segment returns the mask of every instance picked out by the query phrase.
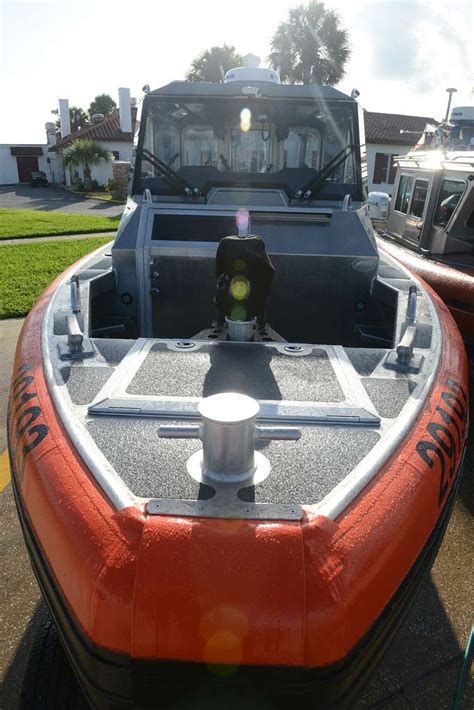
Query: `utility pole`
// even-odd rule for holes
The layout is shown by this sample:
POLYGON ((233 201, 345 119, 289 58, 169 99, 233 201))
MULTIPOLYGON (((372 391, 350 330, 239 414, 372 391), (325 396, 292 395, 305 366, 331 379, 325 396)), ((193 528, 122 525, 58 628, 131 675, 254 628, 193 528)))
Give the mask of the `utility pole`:
POLYGON ((445 124, 449 123, 448 122, 450 107, 451 107, 452 95, 453 93, 457 92, 457 88, 449 88, 445 91, 449 93, 449 95, 447 108, 446 115, 444 121, 445 124))

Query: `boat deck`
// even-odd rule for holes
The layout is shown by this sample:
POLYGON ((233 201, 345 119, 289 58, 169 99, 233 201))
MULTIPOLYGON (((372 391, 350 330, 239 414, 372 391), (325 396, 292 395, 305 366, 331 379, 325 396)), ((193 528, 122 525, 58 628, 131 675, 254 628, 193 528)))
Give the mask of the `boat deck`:
MULTIPOLYGON (((64 315, 70 312, 70 287, 68 279, 58 289, 49 307, 43 343, 50 361, 54 397, 74 443, 105 490, 118 507, 140 502, 161 501, 163 511, 178 514, 183 504, 202 503, 201 514, 217 515, 215 489, 197 482, 187 473, 187 459, 202 446, 199 440, 167 439, 158 437, 158 425, 197 421, 197 407, 201 397, 228 391, 241 392, 260 400, 260 422, 300 427, 301 439, 295 442, 282 441, 260 442, 257 446, 271 462, 271 473, 261 484, 233 490, 234 499, 226 517, 258 517, 259 506, 263 503, 269 517, 302 517, 302 506, 313 506, 333 517, 348 502, 347 489, 357 492, 370 479, 404 435, 422 405, 437 363, 441 343, 434 308, 422 288, 418 285, 415 352, 425 358, 419 372, 401 372, 385 367, 390 348, 345 348, 339 345, 276 342, 248 343, 140 338, 136 340, 91 338, 93 357, 76 360, 59 359, 66 345, 64 315)), ((398 291, 399 303, 395 342, 399 342, 407 326, 405 316, 411 277, 387 256, 382 258, 378 277, 398 291)), ((80 270, 81 292, 85 294, 89 280, 111 265, 105 251, 80 270)), ((88 321, 87 309, 83 316, 85 333, 88 321)))

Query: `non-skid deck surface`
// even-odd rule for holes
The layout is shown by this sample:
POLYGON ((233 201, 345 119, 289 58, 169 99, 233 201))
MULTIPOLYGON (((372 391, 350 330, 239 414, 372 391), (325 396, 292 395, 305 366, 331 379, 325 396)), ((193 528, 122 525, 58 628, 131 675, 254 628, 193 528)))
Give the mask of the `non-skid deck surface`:
POLYGON ((165 344, 160 343, 153 346, 127 389, 127 394, 140 395, 193 397, 204 397, 223 392, 239 392, 261 400, 286 400, 324 402, 339 402, 345 399, 331 363, 325 351, 317 349, 304 356, 285 355, 272 348, 256 345, 204 345, 198 351, 178 352, 168 350, 165 344))
MULTIPOLYGON (((277 441, 261 443, 256 447, 270 459, 272 467, 271 475, 257 486, 244 489, 239 494, 243 501, 269 502, 287 504, 310 504, 319 501, 333 489, 371 449, 379 441, 379 434, 372 430, 353 428, 319 426, 321 427, 301 427, 303 437, 297 442, 277 441)), ((87 427, 89 433, 133 493, 137 496, 188 499, 203 499, 213 496, 213 490, 206 486, 201 486, 190 477, 186 469, 186 463, 190 455, 203 446, 198 440, 176 440, 159 438, 157 420, 113 418, 88 420, 87 427)), ((159 423, 172 423, 161 419, 159 423)))
MULTIPOLYGON (((197 350, 179 352, 169 349, 167 342, 154 343, 135 374, 126 367, 123 375, 128 383, 127 394, 142 396, 201 397, 224 391, 239 391, 262 400, 339 403, 345 401, 345 397, 328 354, 320 347, 307 354, 297 356, 283 354, 274 347, 251 344, 204 344, 197 350)), ((296 442, 281 441, 263 442, 256 446, 268 457, 272 467, 270 476, 258 485, 240 490, 239 497, 245 502, 285 504, 311 504, 322 500, 370 451, 380 439, 380 433, 372 428, 335 426, 301 426, 302 438, 296 442)), ((162 419, 104 416, 87 416, 85 423, 87 431, 131 491, 139 497, 200 500, 213 498, 214 489, 196 483, 186 471, 187 459, 203 445, 198 440, 166 439, 158 437, 158 424, 173 422, 162 419)), ((80 406, 88 403, 95 397, 131 347, 133 341, 94 340, 102 359, 94 364, 89 361, 66 364, 60 369, 73 403, 80 406)), ((411 385, 405 378, 370 377, 386 351, 347 349, 347 353, 381 416, 396 416, 409 396, 411 385)))

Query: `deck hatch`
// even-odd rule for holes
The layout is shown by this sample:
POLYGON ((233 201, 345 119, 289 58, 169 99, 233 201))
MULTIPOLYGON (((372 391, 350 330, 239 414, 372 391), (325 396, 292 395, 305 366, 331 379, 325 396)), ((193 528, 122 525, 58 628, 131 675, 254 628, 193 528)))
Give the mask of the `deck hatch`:
POLYGON ((380 421, 363 389, 356 390, 344 370, 351 364, 338 350, 337 346, 303 346, 301 352, 287 352, 283 343, 256 344, 214 343, 195 341, 195 348, 180 351, 178 342, 169 340, 139 340, 131 350, 87 410, 90 415, 129 416, 187 419, 198 418, 197 408, 201 398, 221 392, 239 392, 257 399, 261 405, 259 420, 354 426, 378 426, 380 421))

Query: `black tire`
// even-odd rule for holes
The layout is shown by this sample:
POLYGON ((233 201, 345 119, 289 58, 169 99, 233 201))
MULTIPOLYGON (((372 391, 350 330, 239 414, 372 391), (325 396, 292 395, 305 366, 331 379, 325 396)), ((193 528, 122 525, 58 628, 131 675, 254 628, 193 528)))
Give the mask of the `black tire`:
POLYGON ((31 647, 25 670, 19 704, 19 710, 88 710, 89 706, 79 686, 60 641, 56 627, 52 619, 48 618, 39 628, 31 647))

